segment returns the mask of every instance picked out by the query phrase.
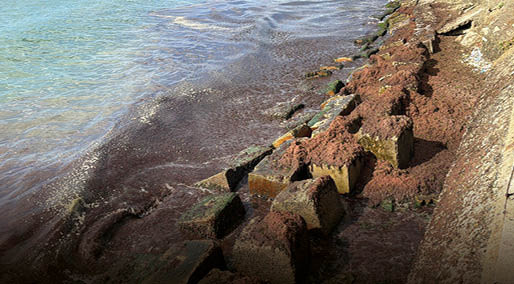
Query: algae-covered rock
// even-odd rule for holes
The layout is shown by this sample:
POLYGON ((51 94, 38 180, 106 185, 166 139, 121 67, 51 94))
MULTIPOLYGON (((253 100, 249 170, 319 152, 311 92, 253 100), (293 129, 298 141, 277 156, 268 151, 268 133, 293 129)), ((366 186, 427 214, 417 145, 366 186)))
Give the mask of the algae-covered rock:
POLYGON ((280 102, 282 103, 279 103, 275 106, 265 111, 262 113, 274 119, 285 120, 289 119, 297 112, 305 107, 306 106, 302 103, 280 102))
POLYGON ((329 234, 339 222, 344 213, 343 207, 339 198, 336 186, 334 182, 329 176, 319 178, 306 180, 292 183, 276 197, 272 204, 271 211, 284 211, 293 213, 302 216, 306 222, 308 230, 319 230, 325 234, 329 234))
POLYGON ((295 138, 310 137, 312 133, 312 129, 306 124, 302 124, 293 129, 289 131, 285 134, 275 140, 272 144, 273 147, 277 148, 285 142, 295 138))
POLYGON ((336 184, 337 191, 341 194, 345 194, 353 192, 355 184, 359 177, 363 162, 361 157, 358 154, 351 162, 346 164, 337 166, 335 165, 329 165, 312 163, 309 167, 310 172, 313 177, 317 177, 330 176, 336 184))
POLYGON ((178 223, 181 230, 188 235, 201 238, 222 238, 236 227, 242 220, 245 214, 245 210, 240 198, 236 193, 224 193, 226 194, 212 195, 203 199, 182 215, 178 223))
POLYGON ((273 149, 271 146, 251 146, 238 154, 233 163, 233 166, 211 177, 196 183, 195 186, 205 188, 227 192, 234 191, 242 178, 258 164, 263 158, 272 153, 273 149))
POLYGON ((329 70, 320 70, 318 71, 310 72, 305 75, 305 78, 308 79, 314 79, 324 77, 328 77, 332 75, 332 72, 329 70))
POLYGON ((376 33, 377 36, 382 36, 386 34, 389 24, 388 20, 381 22, 377 25, 378 29, 378 31, 376 33))
POLYGON ((351 113, 359 103, 359 96, 355 95, 349 95, 347 96, 336 96, 331 98, 325 102, 322 106, 322 110, 309 121, 307 125, 313 129, 312 137, 315 137, 320 133, 324 131, 329 127, 331 122, 339 115, 347 115, 351 113))
POLYGON ((386 211, 390 212, 394 212, 396 207, 395 200, 392 198, 385 198, 380 204, 381 207, 386 211))
POLYGON ((340 80, 335 80, 328 84, 328 85, 324 92, 328 95, 330 96, 334 96, 336 94, 344 87, 344 83, 340 80))
POLYGON ((414 144, 412 120, 406 116, 385 116, 365 122, 357 134, 360 143, 366 150, 371 152, 379 159, 390 162, 396 168, 406 168, 413 154, 413 144, 414 144))
POLYGON ((289 140, 284 143, 271 155, 263 159, 248 176, 248 180, 249 190, 251 194, 256 194, 273 198, 279 193, 286 188, 289 183, 303 179, 309 176, 308 170, 306 165, 302 164, 289 165, 287 166, 279 162, 288 147, 290 146, 293 140, 289 140))
POLYGON ((216 268, 225 269, 226 267, 222 251, 212 240, 195 240, 193 241, 185 241, 169 249, 163 254, 140 254, 136 255, 129 260, 117 262, 113 264, 106 274, 107 278, 102 281, 104 283, 142 283, 146 284, 155 283, 167 283, 186 284, 197 283, 212 269, 216 268), (111 280, 116 278, 116 281, 111 280))
POLYGON ((307 272, 308 264, 310 253, 308 236, 305 221, 300 216, 286 212, 271 212, 263 218, 258 216, 250 221, 236 241, 233 250, 233 262, 236 270, 249 276, 274 284, 291 284, 304 282, 304 278, 307 272))

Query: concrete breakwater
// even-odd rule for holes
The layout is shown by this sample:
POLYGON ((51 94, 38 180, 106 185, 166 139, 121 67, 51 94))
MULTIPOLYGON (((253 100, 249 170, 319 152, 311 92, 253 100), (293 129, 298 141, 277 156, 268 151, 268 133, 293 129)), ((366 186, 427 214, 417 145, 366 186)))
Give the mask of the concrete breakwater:
MULTIPOLYGON (((279 117, 291 124, 291 130, 278 138, 271 144, 243 150, 231 167, 207 179, 193 182, 183 191, 155 197, 155 202, 145 207, 121 208, 92 222, 85 212, 104 210, 77 198, 68 209, 68 217, 63 221, 70 229, 63 233, 80 234, 80 228, 72 225, 78 222, 99 229, 85 232, 80 242, 62 245, 56 259, 42 258, 49 263, 65 263, 78 271, 59 272, 59 266, 49 265, 41 267, 47 274, 63 281, 87 275, 90 282, 255 283, 267 282, 276 283, 367 283, 386 282, 399 283, 410 282, 481 282, 477 271, 499 271, 508 264, 504 241, 509 219, 497 218, 499 210, 488 216, 487 206, 475 206, 477 201, 506 206, 505 199, 487 192, 487 184, 471 183, 498 172, 495 166, 482 167, 492 160, 508 176, 510 128, 504 128, 511 115, 509 81, 500 79, 512 78, 511 47, 507 46, 491 66, 471 47, 467 49, 459 44, 479 28, 468 25, 470 16, 479 5, 455 5, 434 1, 404 1, 400 7, 393 4, 379 31, 358 41, 363 47, 358 55, 345 54, 316 71, 306 74, 310 81, 331 75, 331 69, 358 57, 369 57, 368 63, 353 73, 347 83, 335 79, 323 92, 326 99, 315 114, 304 112, 300 106, 287 107, 279 117), (499 89, 495 96, 481 91, 485 82, 499 89), (373 46, 385 27, 388 34, 384 44, 373 46), (463 63, 460 57, 468 52, 472 61, 478 60, 476 66, 463 63), (485 228, 494 225, 494 230, 479 230, 484 238, 474 238, 477 225, 485 228), (477 243, 488 252, 477 258, 477 243), (461 239, 463 245, 452 245, 451 239, 461 239), (496 261, 482 263, 486 254, 496 261), (494 135, 487 131, 492 122, 495 126, 494 135), (494 120, 488 119, 491 113, 501 114, 494 120), (485 102, 496 112, 479 106, 485 102), (175 206, 173 199, 188 201, 175 206), (456 192, 467 198, 455 198, 456 192), (154 234, 163 235, 156 242, 154 234), (489 217, 480 220, 480 213, 489 217), (179 199, 185 195, 196 197, 179 199), (435 217, 430 220, 435 206, 435 217)), ((129 204, 150 193, 129 191, 129 204)), ((53 236, 60 240, 65 236, 53 236)))

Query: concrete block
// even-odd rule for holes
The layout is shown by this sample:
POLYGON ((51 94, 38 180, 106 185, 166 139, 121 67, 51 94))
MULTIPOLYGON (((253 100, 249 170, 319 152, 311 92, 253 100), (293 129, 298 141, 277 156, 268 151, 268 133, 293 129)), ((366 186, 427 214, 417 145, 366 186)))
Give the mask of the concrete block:
POLYGON ((271 210, 279 212, 290 212, 301 216, 306 221, 308 230, 319 230, 327 236, 339 222, 344 213, 340 198, 337 191, 336 185, 330 176, 326 176, 318 178, 306 180, 292 183, 276 197, 272 204, 271 210))
POLYGON ((183 214, 178 222, 179 228, 186 234, 198 238, 221 238, 232 231, 243 219, 245 214, 245 210, 240 198, 236 193, 223 193, 225 194, 212 195, 205 198, 196 204, 189 210, 183 214))
POLYGON ((280 160, 285 151, 291 144, 292 140, 289 140, 281 145, 273 154, 263 159, 248 176, 248 180, 249 190, 251 194, 258 194, 263 196, 274 197, 280 192, 286 188, 289 183, 303 179, 309 175, 307 166, 302 164, 287 166, 281 164, 280 160))
POLYGON ((319 165, 312 163, 309 167, 310 172, 313 177, 317 177, 330 176, 336 184, 337 191, 341 194, 346 194, 352 192, 356 182, 358 180, 362 166, 362 161, 361 156, 357 157, 350 163, 338 166, 330 165, 319 165))
POLYGON ((408 167, 411 158, 413 154, 413 149, 414 141, 412 120, 406 116, 398 115, 400 116, 385 116, 369 121, 365 121, 357 134, 359 143, 368 151, 372 152, 378 159, 384 160, 389 162, 396 168, 404 168, 408 167))
POLYGON ((235 159, 233 165, 229 168, 211 177, 196 183, 195 186, 210 189, 228 192, 235 191, 238 185, 245 175, 250 171, 265 157, 273 152, 273 148, 269 146, 252 146, 240 152, 235 159))
POLYGON ((250 221, 234 244, 233 257, 236 270, 246 275, 257 278, 264 281, 283 284, 305 282, 304 277, 307 271, 309 257, 310 253, 308 236, 305 222, 302 217, 286 212, 271 212, 263 218, 258 216, 250 221))
POLYGON ((333 97, 325 102, 322 106, 322 110, 309 121, 307 125, 313 130, 312 137, 316 136, 320 133, 328 129, 331 123, 337 116, 342 115, 347 115, 351 113, 355 108, 358 104, 358 95, 349 95, 347 96, 337 96, 333 97))

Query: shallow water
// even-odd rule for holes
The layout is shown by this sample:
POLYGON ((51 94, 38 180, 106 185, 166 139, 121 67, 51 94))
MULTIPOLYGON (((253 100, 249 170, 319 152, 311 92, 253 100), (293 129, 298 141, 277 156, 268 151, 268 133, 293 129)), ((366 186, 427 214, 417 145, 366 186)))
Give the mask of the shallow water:
MULTIPOLYGON (((40 4, 17 2, 0 11, 0 72, 5 75, 0 80, 0 231, 0 247, 5 254, 2 263, 15 264, 20 261, 45 260, 41 256, 66 251, 69 244, 78 244, 80 257, 90 261, 90 243, 100 228, 108 228, 125 220, 119 212, 144 216, 158 203, 165 205, 172 219, 200 195, 188 185, 219 171, 241 150, 252 144, 265 144, 284 131, 284 125, 266 115, 266 110, 284 102, 305 103, 308 109, 316 109, 325 97, 319 91, 329 80, 342 79, 360 62, 350 63, 329 79, 310 81, 304 79, 304 73, 332 63, 335 56, 349 56, 358 52, 352 41, 372 30, 376 21, 369 17, 380 12, 385 1, 208 1, 92 1, 70 4, 62 1, 40 4), (72 217, 77 200, 83 203, 78 224, 72 217)), ((104 255, 131 252, 124 247, 136 238, 128 233, 142 229, 128 225, 120 229, 119 243, 115 237, 104 255)), ((157 238, 149 235, 139 240, 151 247, 162 246, 162 237, 171 242, 180 238, 172 225, 167 225, 168 235, 157 238)), ((160 217, 152 213, 143 223, 160 224, 160 217)))

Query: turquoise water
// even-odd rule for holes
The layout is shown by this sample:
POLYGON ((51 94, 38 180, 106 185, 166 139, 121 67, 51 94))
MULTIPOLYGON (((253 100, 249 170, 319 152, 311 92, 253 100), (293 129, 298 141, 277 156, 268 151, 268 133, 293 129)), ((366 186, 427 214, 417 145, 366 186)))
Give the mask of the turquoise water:
POLYGON ((54 0, 50 1, 18 0, 2 3, 0 11, 0 171, 3 177, 10 175, 22 176, 24 172, 32 167, 46 167, 74 156, 104 134, 116 120, 119 112, 138 99, 147 97, 163 87, 191 77, 192 73, 184 67, 196 62, 202 62, 209 52, 199 51, 200 47, 184 37, 180 37, 180 41, 173 37, 163 38, 175 19, 160 13, 179 6, 182 10, 172 11, 174 15, 186 14, 205 1, 132 1, 120 0, 74 1, 54 0))

